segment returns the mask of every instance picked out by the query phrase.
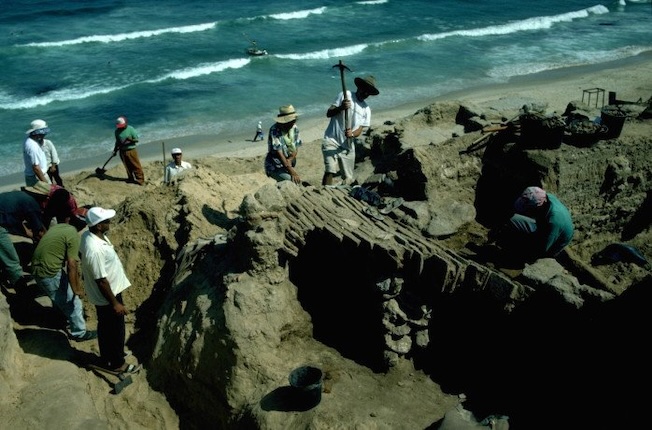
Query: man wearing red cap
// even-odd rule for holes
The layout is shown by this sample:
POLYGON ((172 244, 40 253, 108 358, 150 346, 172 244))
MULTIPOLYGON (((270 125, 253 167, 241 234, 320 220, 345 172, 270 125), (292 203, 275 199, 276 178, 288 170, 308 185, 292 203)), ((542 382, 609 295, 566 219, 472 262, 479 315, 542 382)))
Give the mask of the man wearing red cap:
POLYGON ((127 173, 127 182, 142 185, 144 184, 144 174, 136 147, 139 137, 137 132, 132 126, 128 125, 126 116, 119 116, 116 121, 114 156, 119 150, 120 156, 127 173))

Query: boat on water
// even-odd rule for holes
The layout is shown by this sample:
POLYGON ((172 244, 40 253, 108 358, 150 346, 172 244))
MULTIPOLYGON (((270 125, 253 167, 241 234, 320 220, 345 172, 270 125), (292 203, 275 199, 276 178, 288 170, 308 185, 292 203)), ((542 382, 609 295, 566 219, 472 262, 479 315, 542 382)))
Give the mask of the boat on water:
POLYGON ((247 54, 253 56, 261 56, 268 55, 268 54, 267 50, 258 48, 254 46, 246 49, 247 54))

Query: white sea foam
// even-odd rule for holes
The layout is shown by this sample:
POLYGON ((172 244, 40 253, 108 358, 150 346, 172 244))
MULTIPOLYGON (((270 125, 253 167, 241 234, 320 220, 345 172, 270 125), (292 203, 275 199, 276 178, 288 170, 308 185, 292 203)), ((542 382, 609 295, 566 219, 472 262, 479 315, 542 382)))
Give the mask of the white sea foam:
POLYGON ((47 105, 53 102, 79 100, 99 95, 112 93, 126 89, 134 85, 144 84, 154 84, 169 79, 185 80, 204 75, 221 72, 228 69, 237 69, 246 66, 252 60, 246 59, 234 59, 213 63, 201 64, 193 67, 175 71, 158 77, 138 82, 134 82, 128 85, 99 87, 71 88, 49 92, 45 94, 25 99, 9 96, 0 92, 0 109, 13 110, 27 109, 47 105))
POLYGON ((652 47, 630 46, 608 51, 592 51, 590 52, 582 50, 574 52, 573 55, 568 54, 563 58, 556 62, 546 62, 526 61, 499 66, 491 68, 486 74, 491 77, 498 78, 504 81, 511 77, 520 76, 569 67, 595 64, 627 58, 631 57, 650 50, 652 47))
POLYGON ((501 25, 497 25, 472 29, 459 30, 434 34, 425 34, 418 37, 419 40, 428 41, 436 40, 454 36, 477 37, 482 37, 492 35, 501 35, 510 34, 523 31, 531 31, 551 28, 555 23, 564 22, 569 22, 575 19, 585 18, 591 14, 601 14, 610 13, 606 7, 600 5, 578 11, 551 16, 534 17, 501 25))
POLYGON ((145 31, 140 31, 110 35, 97 35, 87 36, 69 40, 49 42, 30 43, 20 46, 39 47, 50 47, 72 45, 87 43, 113 43, 133 39, 153 37, 163 34, 172 33, 188 33, 205 31, 214 28, 218 24, 215 22, 209 23, 155 30, 145 31))
POLYGON ((361 52, 369 46, 368 44, 358 44, 360 45, 355 45, 337 48, 322 50, 313 52, 303 53, 279 54, 274 56, 280 58, 297 60, 316 59, 325 59, 337 57, 342 57, 354 55, 361 52))
POLYGON ((311 15, 316 14, 322 14, 326 11, 327 7, 321 7, 319 8, 290 12, 269 15, 270 18, 281 20, 304 19, 311 15))

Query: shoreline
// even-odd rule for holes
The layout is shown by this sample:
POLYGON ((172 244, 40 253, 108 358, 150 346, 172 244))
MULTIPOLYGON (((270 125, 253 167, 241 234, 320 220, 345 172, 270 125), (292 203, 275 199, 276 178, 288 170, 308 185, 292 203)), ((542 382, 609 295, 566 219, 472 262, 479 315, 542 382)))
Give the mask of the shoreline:
MULTIPOLYGON (((515 103, 520 98, 533 99, 547 104, 550 111, 563 111, 567 103, 573 100, 581 100, 584 89, 601 88, 606 92, 616 92, 618 99, 635 101, 641 98, 645 101, 652 95, 652 79, 649 75, 652 65, 652 52, 646 52, 621 60, 591 65, 562 68, 511 78, 507 83, 484 85, 444 94, 434 98, 420 99, 387 109, 374 110, 372 97, 369 102, 372 110, 372 125, 402 119, 433 103, 445 101, 461 101, 478 104, 512 98, 515 103)), ((177 146, 183 150, 185 160, 194 164, 201 157, 253 157, 265 154, 267 147, 267 140, 251 142, 256 129, 245 132, 229 132, 218 135, 190 135, 171 139, 146 142, 139 145, 138 150, 142 164, 160 161, 171 162, 170 150, 177 146)), ((96 156, 74 160, 69 162, 63 161, 60 165, 62 179, 86 171, 93 173, 97 167, 102 167, 112 154, 108 151, 104 157, 96 156)), ((326 100, 323 117, 299 117, 298 125, 304 144, 319 140, 328 123, 325 113, 328 107, 326 100)), ((0 191, 8 191, 18 189, 25 184, 22 171, 1 177, 2 185, 0 191)), ((120 159, 116 156, 109 161, 106 167, 108 169, 120 163, 120 159)))

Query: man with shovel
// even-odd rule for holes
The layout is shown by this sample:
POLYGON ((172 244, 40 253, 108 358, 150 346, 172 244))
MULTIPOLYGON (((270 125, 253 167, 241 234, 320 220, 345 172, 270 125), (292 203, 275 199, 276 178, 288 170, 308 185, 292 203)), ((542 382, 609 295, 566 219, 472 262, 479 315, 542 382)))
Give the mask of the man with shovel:
POLYGON ((114 155, 119 151, 120 157, 125 167, 128 177, 127 182, 142 185, 144 184, 144 174, 136 147, 139 137, 135 129, 127 123, 127 118, 124 116, 119 116, 116 121, 114 155))
POLYGON ((365 128, 370 127, 371 111, 365 100, 371 95, 379 95, 375 79, 372 75, 364 77, 356 77, 354 81, 358 90, 353 95, 345 89, 343 74, 344 65, 340 63, 335 67, 340 67, 342 78, 343 89, 329 108, 326 115, 331 120, 325 132, 322 144, 322 151, 324 159, 325 171, 322 181, 322 185, 333 185, 333 177, 340 171, 343 184, 350 184, 354 182, 355 147, 355 139, 361 135, 365 128))

